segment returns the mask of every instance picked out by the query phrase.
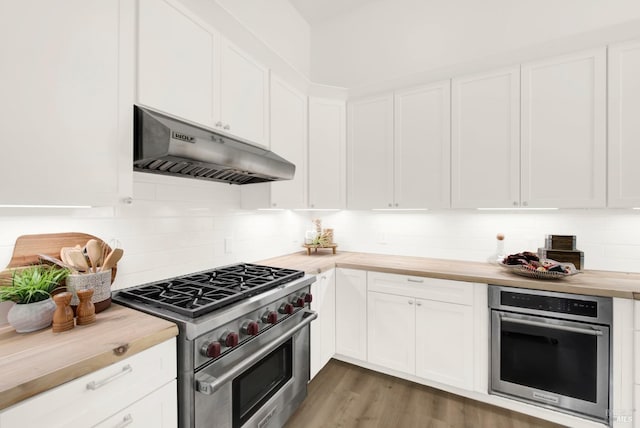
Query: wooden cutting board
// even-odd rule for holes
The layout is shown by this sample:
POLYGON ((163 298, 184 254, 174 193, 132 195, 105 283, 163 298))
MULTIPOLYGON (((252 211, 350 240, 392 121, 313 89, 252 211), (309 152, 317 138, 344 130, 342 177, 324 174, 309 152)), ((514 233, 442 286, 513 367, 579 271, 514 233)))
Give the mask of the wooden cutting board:
MULTIPOLYGON (((96 239, 102 245, 106 245, 107 251, 111 251, 111 248, 99 238, 89 234, 74 232, 66 233, 41 234, 27 235, 23 235, 17 238, 11 260, 4 271, 0 271, 0 277, 10 277, 14 270, 23 268, 31 265, 41 263, 38 254, 43 254, 60 259, 60 249, 63 247, 73 247, 76 245, 84 246, 89 239, 96 239)), ((113 283, 116 274, 117 268, 112 268, 111 282, 113 283)))

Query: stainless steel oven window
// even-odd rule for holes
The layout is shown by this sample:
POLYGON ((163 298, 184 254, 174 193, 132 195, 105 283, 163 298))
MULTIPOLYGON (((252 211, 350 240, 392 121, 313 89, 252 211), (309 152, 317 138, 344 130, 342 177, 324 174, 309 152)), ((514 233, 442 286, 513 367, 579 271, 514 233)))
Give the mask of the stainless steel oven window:
POLYGON ((515 396, 547 406, 559 408, 601 420, 606 420, 609 403, 609 379, 610 333, 609 327, 564 320, 492 310, 492 376, 491 391, 515 396))
POLYGON ((249 419, 292 378, 293 352, 293 339, 290 339, 232 381, 233 428, 239 428, 249 419))

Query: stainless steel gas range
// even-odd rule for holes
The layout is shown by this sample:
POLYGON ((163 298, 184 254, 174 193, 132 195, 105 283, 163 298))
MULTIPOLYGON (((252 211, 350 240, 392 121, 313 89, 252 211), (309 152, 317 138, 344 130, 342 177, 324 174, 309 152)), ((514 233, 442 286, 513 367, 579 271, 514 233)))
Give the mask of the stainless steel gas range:
POLYGON ((219 427, 224 428, 255 427, 281 427, 306 396, 306 387, 309 380, 309 325, 318 315, 308 308, 311 301, 310 286, 316 279, 300 271, 250 264, 236 264, 121 290, 115 293, 113 301, 175 322, 179 328, 178 345, 178 404, 179 426, 185 428, 219 427))

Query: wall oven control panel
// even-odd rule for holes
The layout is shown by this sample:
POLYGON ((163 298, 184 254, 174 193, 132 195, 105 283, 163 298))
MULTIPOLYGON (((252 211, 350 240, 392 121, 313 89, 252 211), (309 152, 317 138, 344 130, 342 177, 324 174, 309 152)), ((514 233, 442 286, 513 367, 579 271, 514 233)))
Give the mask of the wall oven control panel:
POLYGON ((543 311, 597 318, 598 316, 598 302, 594 300, 581 300, 568 297, 559 297, 544 295, 525 294, 521 292, 500 291, 500 302, 502 306, 531 309, 543 311))

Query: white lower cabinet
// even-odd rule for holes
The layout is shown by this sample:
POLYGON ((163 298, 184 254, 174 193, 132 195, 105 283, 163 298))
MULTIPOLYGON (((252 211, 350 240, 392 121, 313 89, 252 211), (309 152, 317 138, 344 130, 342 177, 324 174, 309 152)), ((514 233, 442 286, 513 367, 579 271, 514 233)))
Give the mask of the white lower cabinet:
POLYGON ((368 362, 391 369, 411 374, 415 372, 415 352, 416 348, 415 335, 416 330, 415 317, 415 299, 411 298, 369 291, 368 296, 368 323, 367 327, 368 339, 368 362))
POLYGON ((69 427, 118 426, 132 426, 177 427, 177 390, 175 385, 177 371, 175 339, 171 339, 123 360, 25 400, 0 413, 0 426, 28 428, 32 427, 65 428, 69 427))
POLYGON ((98 428, 119 428, 123 427, 140 428, 154 427, 155 428, 167 428, 176 426, 177 417, 176 394, 178 381, 174 380, 169 383, 114 415, 95 426, 98 428))
POLYGON ((336 324, 335 328, 336 336, 336 354, 364 361, 367 359, 367 272, 360 270, 336 268, 336 324))
POLYGON ((416 376, 442 383, 467 389, 473 389, 473 355, 473 307, 457 304, 424 300, 416 300, 416 334, 415 338, 416 362, 416 376))
POLYGON ((390 369, 418 376, 427 380, 471 390, 474 385, 474 359, 473 284, 463 282, 374 272, 368 272, 367 286, 368 290, 368 326, 368 362, 390 369))
POLYGON ((311 293, 313 297, 310 308, 318 313, 318 317, 315 321, 311 323, 310 340, 311 344, 310 348, 310 379, 313 379, 318 372, 325 366, 335 353, 335 327, 336 323, 335 302, 335 268, 317 275, 317 281, 311 285, 311 293))

